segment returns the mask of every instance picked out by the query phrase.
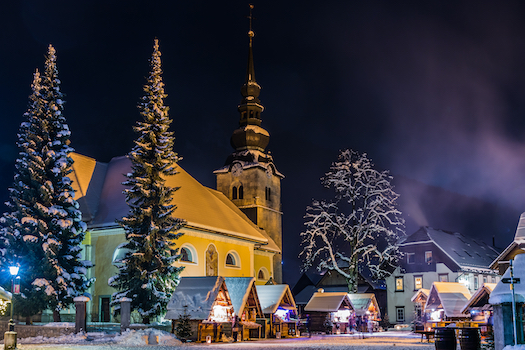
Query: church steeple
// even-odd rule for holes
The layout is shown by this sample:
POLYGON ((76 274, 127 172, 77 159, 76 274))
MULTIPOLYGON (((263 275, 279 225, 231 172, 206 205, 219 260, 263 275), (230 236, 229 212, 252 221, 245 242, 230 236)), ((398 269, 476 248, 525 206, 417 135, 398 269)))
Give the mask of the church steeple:
MULTIPOLYGON (((253 48, 254 33, 251 27, 253 5, 250 5, 250 28, 248 32, 249 43, 248 52, 248 58, 245 81, 241 89, 242 100, 238 106, 238 110, 240 114, 239 127, 233 131, 230 142, 234 150, 228 157, 223 167, 214 171, 217 181, 217 190, 223 193, 235 205, 258 227, 262 229, 269 237, 269 245, 275 243, 282 252, 282 238, 281 181, 284 177, 276 168, 271 154, 265 150, 269 142, 269 133, 261 125, 261 114, 264 108, 259 99, 261 88, 255 79, 253 48)), ((254 260, 255 276, 263 259, 273 259, 272 270, 268 272, 272 278, 280 283, 282 279, 281 253, 269 253, 263 245, 255 249, 257 256, 254 260)))
POLYGON ((238 110, 240 114, 239 128, 234 131, 231 138, 231 145, 238 151, 249 149, 254 149, 263 152, 268 144, 269 140, 269 135, 267 131, 260 127, 261 123, 261 114, 264 108, 259 99, 261 87, 255 80, 255 76, 253 54, 253 38, 255 35, 251 27, 252 16, 251 11, 254 7, 250 5, 250 29, 248 33, 249 39, 249 46, 248 59, 245 82, 241 89, 242 100, 238 106, 238 110))

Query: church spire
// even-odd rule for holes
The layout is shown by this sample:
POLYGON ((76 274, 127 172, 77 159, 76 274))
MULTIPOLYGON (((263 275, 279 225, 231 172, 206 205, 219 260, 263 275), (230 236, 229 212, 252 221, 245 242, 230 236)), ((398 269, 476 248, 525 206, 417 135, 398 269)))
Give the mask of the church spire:
POLYGON ((231 143, 234 148, 239 151, 247 149, 256 149, 264 152, 265 148, 269 141, 269 136, 267 131, 260 127, 261 123, 261 114, 264 109, 259 99, 259 96, 261 88, 255 80, 253 53, 253 39, 255 35, 252 29, 252 13, 253 5, 250 5, 250 12, 249 19, 250 27, 248 32, 249 42, 248 60, 246 74, 246 79, 241 89, 242 100, 238 106, 238 110, 240 114, 239 129, 235 130, 231 139, 231 143))

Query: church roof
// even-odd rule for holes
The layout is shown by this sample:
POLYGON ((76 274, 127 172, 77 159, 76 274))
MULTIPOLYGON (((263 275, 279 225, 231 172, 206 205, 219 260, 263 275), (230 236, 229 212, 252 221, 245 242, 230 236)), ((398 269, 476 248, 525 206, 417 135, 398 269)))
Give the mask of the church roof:
MULTIPOLYGON (((173 187, 181 187, 173 194, 173 203, 178 207, 174 212, 174 216, 185 220, 188 227, 213 233, 230 236, 251 241, 263 245, 262 249, 280 252, 279 248, 267 234, 251 222, 248 217, 220 192, 213 190, 202 185, 177 164, 178 174, 168 177, 166 185, 173 187)), ((116 226, 115 220, 119 219, 128 214, 129 208, 125 201, 124 188, 122 182, 126 180, 125 175, 131 171, 131 161, 125 156, 113 158, 105 167, 91 158, 74 154, 75 162, 73 166, 76 178, 71 179, 75 182, 78 181, 74 188, 77 193, 77 199, 85 197, 83 201, 79 201, 83 212, 93 213, 86 220, 90 229, 102 229, 116 226)))

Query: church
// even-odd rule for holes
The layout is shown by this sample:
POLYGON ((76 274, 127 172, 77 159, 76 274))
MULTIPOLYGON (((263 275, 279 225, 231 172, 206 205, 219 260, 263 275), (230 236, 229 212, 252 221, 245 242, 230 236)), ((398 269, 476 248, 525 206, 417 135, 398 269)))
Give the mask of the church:
MULTIPOLYGON (((180 277, 193 276, 254 277, 258 285, 282 281, 282 220, 280 183, 284 177, 277 169, 270 153, 265 150, 269 140, 269 134, 261 125, 261 115, 264 109, 259 99, 260 88, 255 79, 252 46, 254 33, 249 31, 249 50, 246 79, 241 89, 242 99, 238 107, 239 115, 239 127, 233 131, 230 142, 234 150, 228 157, 223 167, 214 171, 216 178, 216 189, 206 188, 177 164, 178 174, 167 178, 166 186, 180 187, 173 195, 173 202, 177 207, 173 215, 186 221, 186 225, 180 230, 183 234, 173 245, 180 250, 181 258, 176 265, 184 267, 180 277)), ((88 272, 88 277, 95 277, 96 281, 90 290, 91 299, 88 305, 89 320, 93 322, 109 322, 114 320, 110 306, 111 295, 116 291, 108 285, 108 279, 117 273, 116 261, 125 253, 119 247, 125 240, 124 230, 115 222, 129 213, 123 192, 124 175, 131 171, 131 161, 125 156, 113 158, 108 164, 80 154, 71 154, 74 160, 73 171, 70 175, 88 230, 83 245, 84 258, 93 262, 93 267, 88 272)))

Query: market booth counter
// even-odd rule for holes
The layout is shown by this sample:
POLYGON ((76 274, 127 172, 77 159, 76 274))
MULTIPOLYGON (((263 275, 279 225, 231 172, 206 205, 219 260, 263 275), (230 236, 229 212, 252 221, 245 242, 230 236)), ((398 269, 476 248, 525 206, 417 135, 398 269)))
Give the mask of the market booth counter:
POLYGON ((190 340, 214 342, 221 341, 224 335, 230 337, 232 336, 232 323, 234 315, 234 311, 225 281, 223 277, 182 277, 168 304, 166 318, 172 320, 172 333, 181 316, 185 314, 189 315, 192 333, 190 340))
POLYGON ((255 286, 255 278, 251 277, 226 277, 225 280, 232 303, 233 309, 238 322, 234 326, 238 328, 239 340, 259 339, 265 336, 262 331, 263 325, 257 322, 257 319, 262 319, 264 317, 255 286))
POLYGON ((490 296, 496 285, 495 283, 484 283, 472 296, 468 303, 463 307, 462 312, 464 314, 471 317, 471 321, 469 325, 480 328, 481 338, 483 339, 487 337, 493 337, 493 308, 489 301, 490 296))
POLYGON ((259 320, 264 322, 264 333, 266 337, 272 337, 279 338, 297 336, 297 326, 298 322, 296 305, 292 294, 288 285, 284 284, 278 285, 257 285, 256 288, 263 314, 265 315, 265 321, 259 320))
POLYGON ((304 312, 307 313, 310 320, 310 332, 328 332, 336 334, 345 333, 349 333, 355 324, 355 312, 347 292, 326 292, 322 289, 312 295, 312 297, 304 309, 304 312))

